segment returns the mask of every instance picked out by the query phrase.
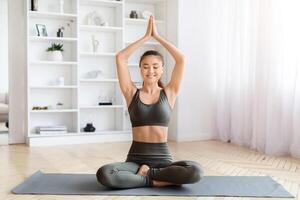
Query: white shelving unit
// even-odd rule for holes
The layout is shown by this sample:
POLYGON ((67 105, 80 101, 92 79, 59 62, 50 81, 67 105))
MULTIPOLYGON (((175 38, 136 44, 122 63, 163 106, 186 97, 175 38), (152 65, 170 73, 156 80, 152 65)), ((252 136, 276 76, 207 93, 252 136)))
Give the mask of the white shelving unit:
MULTIPOLYGON (((28 131, 27 140, 29 145, 52 145, 131 140, 131 126, 127 110, 127 106, 120 90, 116 72, 115 58, 116 52, 125 47, 138 38, 144 35, 147 24, 147 19, 143 19, 142 12, 146 10, 154 14, 160 34, 165 35, 165 9, 166 0, 64 0, 63 9, 60 8, 60 0, 39 0, 38 11, 31 11, 31 1, 27 0, 27 75, 28 131), (59 43, 64 45, 63 60, 59 61, 49 60, 46 50, 53 43, 59 43), (67 126, 67 133, 61 134, 57 133, 42 135, 35 130, 39 126, 55 126, 62 125, 67 126), (42 24, 46 26, 48 36, 38 36, 35 24, 42 24), (96 132, 84 132, 83 129, 87 123, 93 123, 96 132), (133 9, 138 12, 138 19, 130 19, 130 13, 133 9), (56 31, 63 26, 64 37, 56 37, 56 31), (33 110, 33 107, 44 107, 48 106, 48 110, 33 110), (113 105, 98 105, 102 101, 110 101, 113 105), (97 50, 92 44, 93 39, 99 43, 97 50), (64 77, 64 84, 58 84, 59 77, 64 77), (57 103, 63 103, 58 107, 57 103)), ((151 49, 158 50, 164 55, 166 53, 157 41, 149 41, 131 56, 128 65, 133 80, 138 86, 141 82, 138 63, 141 55, 144 51, 151 49)))

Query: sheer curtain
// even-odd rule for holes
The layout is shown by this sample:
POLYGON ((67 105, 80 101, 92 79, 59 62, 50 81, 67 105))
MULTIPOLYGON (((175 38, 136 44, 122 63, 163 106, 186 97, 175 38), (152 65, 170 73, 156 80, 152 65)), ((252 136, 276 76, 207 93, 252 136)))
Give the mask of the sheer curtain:
POLYGON ((291 155, 300 158, 300 58, 300 0, 227 0, 216 2, 216 81, 217 115, 217 131, 219 139, 252 148, 271 155, 291 155))

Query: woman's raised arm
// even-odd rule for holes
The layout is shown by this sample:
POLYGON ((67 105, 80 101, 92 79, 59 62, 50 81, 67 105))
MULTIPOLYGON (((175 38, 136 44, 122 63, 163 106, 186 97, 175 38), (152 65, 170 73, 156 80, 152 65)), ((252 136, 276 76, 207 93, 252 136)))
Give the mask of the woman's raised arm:
POLYGON ((180 87, 180 85, 182 81, 184 72, 185 60, 185 56, 172 44, 167 41, 158 34, 156 26, 154 19, 152 21, 153 25, 152 26, 152 34, 153 38, 154 38, 167 49, 170 54, 171 54, 175 61, 175 65, 173 70, 170 82, 167 84, 165 88, 170 90, 173 96, 177 97, 180 87))
POLYGON ((128 68, 128 59, 131 54, 145 42, 149 40, 151 38, 152 30, 153 19, 151 17, 148 22, 148 25, 147 30, 144 36, 131 44, 117 53, 116 58, 117 69, 117 73, 121 90, 125 97, 131 96, 135 88, 135 86, 132 81, 130 75, 128 68))

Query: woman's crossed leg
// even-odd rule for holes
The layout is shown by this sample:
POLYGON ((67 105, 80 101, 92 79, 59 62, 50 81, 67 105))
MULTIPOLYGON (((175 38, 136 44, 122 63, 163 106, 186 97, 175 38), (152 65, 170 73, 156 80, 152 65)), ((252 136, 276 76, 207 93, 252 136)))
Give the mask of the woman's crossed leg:
POLYGON ((201 166, 197 162, 191 161, 178 161, 170 164, 170 165, 163 167, 150 167, 144 164, 140 165, 136 163, 132 162, 120 162, 108 164, 103 166, 98 170, 97 174, 97 178, 100 183, 108 187, 115 188, 124 188, 151 187, 151 186, 158 187, 170 185, 177 185, 193 183, 197 182, 201 179, 203 175, 203 171, 201 166))

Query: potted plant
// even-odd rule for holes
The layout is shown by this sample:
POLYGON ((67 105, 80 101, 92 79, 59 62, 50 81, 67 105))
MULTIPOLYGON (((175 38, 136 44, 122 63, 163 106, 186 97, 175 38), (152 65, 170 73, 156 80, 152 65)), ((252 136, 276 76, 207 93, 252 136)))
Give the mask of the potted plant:
POLYGON ((52 61, 62 61, 63 59, 63 54, 62 56, 63 48, 63 44, 60 44, 52 43, 50 47, 48 47, 47 51, 49 54, 49 59, 52 61))

